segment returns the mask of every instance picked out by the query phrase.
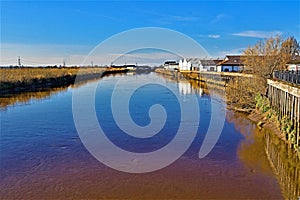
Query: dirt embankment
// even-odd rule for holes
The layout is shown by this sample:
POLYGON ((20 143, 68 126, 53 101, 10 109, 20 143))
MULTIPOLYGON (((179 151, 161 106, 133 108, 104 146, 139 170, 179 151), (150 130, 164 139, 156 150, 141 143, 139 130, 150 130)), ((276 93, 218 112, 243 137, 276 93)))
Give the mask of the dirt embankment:
POLYGON ((257 110, 253 110, 248 116, 248 120, 249 119, 255 123, 260 128, 265 128, 269 130, 273 133, 277 135, 280 138, 286 142, 287 142, 284 135, 285 135, 280 129, 278 124, 275 124, 275 123, 268 120, 266 116, 265 116, 257 110))

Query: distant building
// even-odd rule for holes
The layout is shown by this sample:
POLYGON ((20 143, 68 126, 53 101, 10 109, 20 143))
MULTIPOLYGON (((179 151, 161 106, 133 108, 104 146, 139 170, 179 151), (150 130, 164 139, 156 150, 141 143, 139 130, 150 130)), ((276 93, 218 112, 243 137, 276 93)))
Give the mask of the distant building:
POLYGON ((122 68, 133 69, 137 66, 133 64, 126 64, 124 65, 112 65, 109 67, 114 68, 122 68))
POLYGON ((296 57, 296 59, 289 61, 286 65, 288 70, 291 71, 300 71, 300 56, 298 57, 296 57))
POLYGON ((221 60, 215 59, 217 60, 209 59, 202 59, 204 60, 200 60, 201 65, 200 66, 200 70, 198 71, 217 71, 217 64, 223 60, 221 60))
POLYGON ((168 70, 178 70, 179 69, 179 65, 177 61, 165 61, 164 64, 164 68, 168 70))
POLYGON ((220 72, 239 72, 243 70, 244 69, 244 65, 242 60, 243 58, 243 56, 239 55, 227 55, 224 60, 223 60, 217 64, 217 71, 220 72))
POLYGON ((132 64, 133 65, 124 65, 125 68, 129 70, 135 70, 137 66, 132 64))
POLYGON ((217 65, 221 60, 206 59, 196 58, 188 58, 184 59, 181 59, 179 62, 179 69, 181 70, 185 70, 200 71, 217 71, 217 65))
POLYGON ((179 70, 182 71, 188 70, 192 70, 192 67, 191 62, 187 61, 187 59, 183 58, 185 59, 180 59, 179 62, 179 70))
POLYGON ((190 70, 197 71, 199 71, 201 67, 201 65, 200 58, 188 58, 186 59, 187 63, 190 63, 190 70))

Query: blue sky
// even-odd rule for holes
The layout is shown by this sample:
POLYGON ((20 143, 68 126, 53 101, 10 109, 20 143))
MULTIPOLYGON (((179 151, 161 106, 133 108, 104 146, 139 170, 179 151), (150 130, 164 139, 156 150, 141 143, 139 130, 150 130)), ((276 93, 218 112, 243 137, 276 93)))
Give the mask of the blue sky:
POLYGON ((79 64, 82 60, 96 45, 115 34, 135 28, 150 27, 158 27, 171 29, 185 34, 195 40, 213 57, 223 57, 227 54, 234 54, 241 53, 248 45, 253 45, 259 40, 279 34, 285 37, 293 36, 300 40, 299 26, 300 22, 300 1, 178 1, 139 1, 135 2, 129 1, 39 1, 1 1, 1 64, 17 64, 17 57, 20 56, 25 65, 54 64, 61 64, 63 59, 68 64, 79 64))

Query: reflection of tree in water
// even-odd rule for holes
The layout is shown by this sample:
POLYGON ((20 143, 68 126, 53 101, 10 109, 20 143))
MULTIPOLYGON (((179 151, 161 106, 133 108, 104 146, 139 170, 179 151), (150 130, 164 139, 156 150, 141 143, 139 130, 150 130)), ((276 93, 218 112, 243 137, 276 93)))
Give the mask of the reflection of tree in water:
POLYGON ((233 123, 236 130, 241 133, 244 137, 239 146, 238 151, 238 155, 240 159, 253 173, 260 172, 268 174, 272 174, 272 171, 264 149, 264 140, 263 136, 254 124, 250 123, 245 114, 240 113, 236 113, 230 110, 227 114, 227 118, 228 122, 233 123))
POLYGON ((206 84, 204 82, 193 80, 190 79, 189 82, 191 86, 194 90, 198 92, 199 96, 202 96, 204 94, 209 94, 208 91, 206 84))
POLYGON ((168 81, 172 82, 176 82, 179 86, 180 93, 181 92, 185 94, 188 94, 192 92, 193 92, 200 95, 198 96, 213 94, 223 98, 224 96, 224 87, 222 87, 207 83, 202 81, 190 79, 180 78, 174 76, 166 75, 159 73, 157 73, 158 75, 163 77, 168 81))
POLYGON ((20 103, 26 103, 32 100, 44 99, 56 93, 58 93, 67 89, 67 87, 61 88, 54 88, 43 91, 33 92, 23 92, 19 94, 13 94, 9 96, 3 97, 0 98, 1 99, 0 104, 0 108, 5 108, 10 105, 14 105, 20 103))
POLYGON ((268 157, 272 164, 274 170, 277 175, 278 180, 282 189, 284 197, 287 199, 296 199, 300 197, 300 159, 293 150, 278 137, 267 130, 264 130, 264 135, 265 147, 268 157))
POLYGON ((274 171, 283 192, 284 197, 287 199, 297 199, 300 195, 300 161, 295 152, 291 149, 276 135, 272 133, 266 129, 259 130, 256 126, 251 124, 244 114, 237 113, 231 112, 227 112, 227 120, 234 124, 235 129, 239 131, 243 135, 245 139, 241 143, 238 150, 238 155, 240 159, 246 166, 250 168, 253 173, 261 172, 263 173, 270 174, 274 171))
POLYGON ((192 88, 193 88, 197 91, 200 96, 203 94, 211 95, 217 96, 224 99, 225 91, 225 87, 219 85, 211 84, 212 83, 202 81, 189 79, 189 83, 191 84, 192 88))
MULTIPOLYGON (((67 87, 51 88, 45 88, 44 90, 31 92, 24 92, 12 94, 10 94, 6 96, 1 96, 0 99, 0 107, 1 109, 5 109, 8 106, 12 106, 19 103, 23 104, 28 102, 32 100, 35 100, 44 99, 50 96, 63 91, 66 91, 68 87, 66 86, 67 87)), ((74 85, 70 85, 69 87, 76 88, 81 86, 89 82, 93 82, 99 80, 99 78, 95 78, 97 79, 85 80, 80 81, 74 85)))
MULTIPOLYGON (((297 199, 300 195, 300 161, 296 154, 276 135, 265 129, 259 130, 256 125, 251 123, 245 114, 233 112, 234 111, 227 110, 227 114, 226 118, 228 122, 233 124, 235 129, 245 137, 241 142, 238 149, 238 156, 245 166, 253 173, 259 173, 273 176, 274 172, 283 192, 284 197, 287 199, 297 199)), ((193 80, 188 80, 191 85, 191 88, 195 91, 202 89, 204 94, 210 94, 212 93, 221 95, 225 92, 218 88, 214 88, 213 85, 204 82, 193 80)), ((180 82, 180 79, 174 77, 161 75, 169 81, 176 82, 180 82)))

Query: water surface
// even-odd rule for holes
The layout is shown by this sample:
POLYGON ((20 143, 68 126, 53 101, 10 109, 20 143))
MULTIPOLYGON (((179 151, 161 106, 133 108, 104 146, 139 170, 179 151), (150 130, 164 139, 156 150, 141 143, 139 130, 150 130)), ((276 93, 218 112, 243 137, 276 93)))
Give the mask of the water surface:
MULTIPOLYGON (((105 199, 109 198, 122 199, 126 198, 137 199, 283 199, 280 186, 265 153, 263 140, 255 140, 259 135, 258 129, 248 120, 243 115, 227 111, 227 116, 221 136, 212 151, 204 159, 199 159, 198 153, 206 133, 210 120, 212 103, 224 103, 211 101, 209 90, 200 87, 200 83, 191 83, 187 81, 168 79, 168 84, 172 87, 178 88, 177 93, 185 98, 196 93, 200 107, 200 122, 196 137, 189 149, 177 161, 163 169, 149 173, 133 174, 118 171, 110 168, 96 160, 87 150, 82 143, 78 135, 74 124, 72 112, 72 92, 96 83, 88 83, 76 88, 69 87, 57 92, 51 93, 45 98, 32 98, 24 103, 5 103, 1 110, 1 150, 0 159, 1 163, 0 192, 1 199, 55 199, 59 198, 82 199, 105 199)), ((149 122, 148 109, 152 104, 159 103, 164 106, 169 115, 166 125, 155 137, 148 140, 142 140, 130 137, 122 132, 114 122, 109 104, 114 82, 120 78, 119 76, 100 78, 95 100, 95 106, 98 119, 110 139, 116 144, 126 150, 139 153, 143 152, 154 151, 166 145, 172 140, 180 122, 178 104, 167 89, 153 85, 142 88, 134 94, 131 106, 132 118, 138 124, 145 127, 149 122)), ((158 75, 154 74, 127 76, 128 82, 133 82, 137 79, 145 79, 158 75)), ((128 83, 128 88, 133 86, 128 83)))

